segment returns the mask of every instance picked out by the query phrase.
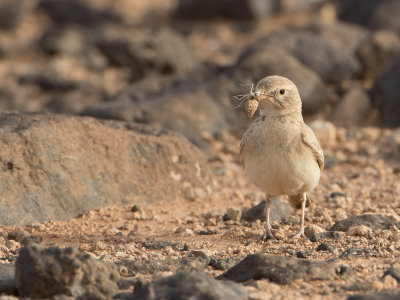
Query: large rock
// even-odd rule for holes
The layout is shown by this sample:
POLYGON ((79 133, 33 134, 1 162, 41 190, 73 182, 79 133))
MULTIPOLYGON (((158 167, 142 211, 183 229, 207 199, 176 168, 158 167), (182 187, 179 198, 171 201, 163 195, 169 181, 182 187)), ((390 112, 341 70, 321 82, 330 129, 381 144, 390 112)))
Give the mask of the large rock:
POLYGON ((164 130, 157 130, 140 125, 111 121, 101 122, 91 118, 56 115, 26 114, 5 114, 0 117, 0 161, 2 168, 0 175, 0 218, 2 225, 23 224, 52 219, 66 219, 106 205, 120 205, 163 202, 182 197, 193 199, 207 195, 211 192, 212 178, 211 172, 202 153, 180 135, 164 130))
POLYGON ((368 227, 373 230, 378 230, 389 229, 392 225, 400 229, 400 223, 395 222, 383 216, 374 214, 362 214, 364 215, 359 215, 344 219, 337 222, 328 230, 333 231, 341 231, 348 232, 349 228, 362 225, 368 227))
POLYGON ((371 91, 372 97, 373 102, 377 105, 381 112, 382 121, 385 126, 394 127, 400 126, 400 91, 399 87, 400 83, 400 54, 399 54, 391 60, 384 70, 376 80, 373 87, 371 91))
POLYGON ((198 63, 193 51, 183 37, 176 32, 170 29, 163 29, 156 32, 142 41, 138 41, 135 36, 122 38, 120 34, 116 36, 104 37, 98 41, 98 47, 113 65, 128 67, 132 69, 132 79, 136 80, 141 78, 150 72, 155 72, 164 75, 177 74, 182 75, 194 69, 198 63))
POLYGON ((14 265, 0 264, 0 294, 16 295, 16 285, 14 277, 15 271, 15 267, 14 265))
POLYGON ((49 298, 56 295, 65 295, 84 298, 82 299, 110 299, 118 290, 117 281, 119 276, 115 265, 93 259, 87 254, 82 254, 73 248, 67 248, 63 249, 58 247, 45 248, 35 244, 30 244, 22 249, 16 263, 16 267, 15 276, 17 289, 20 296, 32 298, 49 298))
POLYGON ((304 282, 315 280, 332 280, 335 276, 335 264, 326 262, 298 259, 290 257, 273 256, 262 254, 251 254, 240 262, 218 277, 218 279, 225 279, 237 282, 244 282, 250 279, 254 279, 256 280, 264 278, 280 284, 289 284, 297 280, 306 281, 304 282))
POLYGON ((227 71, 235 83, 256 83, 261 79, 270 75, 278 75, 286 77, 292 80, 297 86, 303 102, 303 112, 306 114, 313 113, 326 104, 329 99, 328 93, 322 80, 316 73, 301 63, 295 58, 283 49, 272 46, 261 46, 251 45, 240 57, 237 63, 227 71))
POLYGON ((372 0, 368 1, 358 0, 342 0, 338 1, 339 7, 339 17, 343 20, 360 24, 374 30, 381 29, 388 29, 400 32, 400 18, 398 17, 400 12, 400 2, 397 0, 372 0))
POLYGON ((196 300, 201 300, 205 299, 212 300, 233 300, 248 299, 245 290, 235 283, 229 282, 221 282, 212 278, 203 272, 191 271, 193 272, 181 272, 177 274, 151 282, 140 289, 135 291, 132 300, 154 300, 158 299, 171 300, 183 300, 187 299, 196 300))

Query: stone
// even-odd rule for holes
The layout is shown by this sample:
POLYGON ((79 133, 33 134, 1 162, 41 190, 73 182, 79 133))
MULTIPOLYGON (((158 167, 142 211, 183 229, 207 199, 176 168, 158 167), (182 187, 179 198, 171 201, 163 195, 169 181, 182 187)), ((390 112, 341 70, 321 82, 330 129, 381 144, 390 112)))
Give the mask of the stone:
POLYGON ((337 1, 338 9, 338 17, 342 20, 359 24, 365 26, 368 22, 371 16, 378 5, 378 4, 383 1, 379 0, 371 0, 366 3, 365 1, 361 0, 341 0, 337 1))
POLYGON ((224 216, 224 220, 228 220, 239 221, 241 218, 241 211, 237 209, 232 208, 228 208, 227 211, 227 212, 224 216))
POLYGON ((310 241, 313 242, 317 242, 324 239, 331 239, 338 240, 344 237, 343 235, 336 231, 328 231, 326 232, 316 233, 312 233, 309 237, 310 241))
MULTIPOLYGON (((279 49, 290 54, 306 67, 311 69, 322 78, 325 82, 336 83, 352 78, 360 71, 361 66, 354 52, 344 50, 347 46, 336 43, 329 39, 325 38, 323 34, 318 34, 305 28, 306 29, 288 30, 279 30, 273 31, 251 45, 246 50, 248 54, 254 51, 266 51, 272 46, 279 44, 279 49), (281 36, 285 36, 284 40, 281 36)), ((301 95, 301 86, 298 87, 301 95)))
POLYGON ((334 252, 334 246, 326 244, 327 243, 322 243, 317 246, 316 251, 325 251, 334 252))
POLYGON ((378 30, 380 31, 373 32, 360 46, 357 51, 357 55, 363 67, 361 68, 363 69, 362 74, 363 78, 370 78, 374 79, 382 72, 387 64, 400 50, 400 38, 398 34, 392 31, 384 30, 378 30))
POLYGON ((400 21, 398 17, 400 10, 400 3, 396 0, 371 0, 367 3, 362 0, 342 0, 338 2, 338 16, 343 20, 356 23, 367 27, 373 30, 377 30, 386 29, 400 32, 400 21))
POLYGON ((0 294, 15 295, 16 295, 16 285, 14 276, 15 272, 15 265, 0 264, 0 294))
POLYGON ((257 280, 265 278, 273 282, 280 284, 289 284, 295 281, 300 280, 306 282, 316 280, 332 280, 335 276, 335 265, 332 263, 292 258, 292 257, 273 256, 262 254, 250 254, 240 262, 218 277, 218 279, 231 280, 237 282, 244 282, 250 279, 254 279, 257 280))
POLYGON ((296 257, 299 258, 307 258, 312 255, 312 252, 308 251, 299 251, 296 253, 296 257))
POLYGON ((227 72, 234 82, 243 83, 255 82, 269 75, 277 74, 289 78, 297 85, 303 104, 303 113, 308 114, 315 113, 329 101, 329 94, 321 78, 312 70, 300 62, 285 50, 269 44, 265 45, 262 43, 257 47, 257 41, 255 45, 250 45, 240 56, 236 64, 227 70, 227 72))
POLYGON ((174 300, 182 300, 187 299, 200 300, 204 299, 217 300, 235 300, 248 299, 246 291, 242 287, 237 284, 232 282, 218 281, 203 272, 195 271, 189 272, 180 272, 174 275, 148 283, 138 290, 135 289, 132 300, 153 300, 157 299, 174 300))
MULTIPOLYGON (((293 207, 286 201, 282 201, 279 197, 274 197, 271 203, 271 208, 270 215, 271 221, 281 221, 285 219, 289 215, 293 214, 295 211, 293 207)), ((266 200, 263 200, 257 205, 249 209, 242 214, 242 220, 250 222, 255 222, 257 219, 263 222, 266 220, 266 200)))
POLYGON ((371 293, 363 295, 352 295, 347 298, 347 300, 396 300, 400 298, 400 294, 396 293, 382 292, 374 292, 376 293, 371 293))
POLYGON ((361 88, 355 87, 346 92, 342 99, 334 110, 332 117, 332 121, 337 125, 346 127, 357 126, 363 125, 366 121, 372 109, 372 103, 369 96, 365 90, 361 88))
POLYGON ((72 0, 41 0, 38 5, 38 8, 46 13, 55 23, 68 24, 75 24, 87 27, 92 27, 94 28, 103 24, 106 22, 112 22, 121 21, 121 17, 115 12, 111 10, 102 10, 91 7, 88 1, 72 0))
POLYGON ((371 229, 372 231, 388 229, 393 225, 400 229, 400 223, 395 222, 383 216, 376 214, 364 214, 355 216, 336 222, 329 230, 332 231, 342 231, 347 232, 351 227, 358 226, 365 226, 371 229))
POLYGON ((213 269, 218 270, 226 271, 228 269, 232 267, 239 262, 240 259, 241 258, 236 256, 232 257, 224 257, 220 258, 218 257, 212 256, 211 255, 209 264, 213 269))
POLYGON ((23 297, 38 298, 49 298, 56 295, 64 294, 70 296, 88 298, 92 297, 97 299, 110 298, 118 291, 117 281, 118 279, 118 272, 116 266, 112 264, 92 259, 88 254, 82 254, 73 248, 67 248, 51 247, 47 248, 34 244, 30 244, 22 249, 16 263, 15 277, 18 294, 23 297))
POLYGON ((372 229, 364 225, 359 225, 361 226, 353 226, 348 229, 347 232, 348 235, 362 236, 367 237, 373 234, 372 233, 372 229))
POLYGON ((228 0, 180 0, 173 14, 174 18, 186 20, 208 20, 211 18, 221 17, 234 20, 256 20, 272 14, 277 10, 279 1, 275 0, 270 1, 256 0, 238 0, 233 2, 228 0))
POLYGON ((39 221, 70 218, 104 206, 125 206, 134 203, 138 205, 146 203, 165 203, 174 199, 183 198, 188 188, 201 189, 207 194, 211 193, 213 177, 212 173, 203 154, 180 135, 166 130, 159 130, 139 124, 110 121, 99 121, 92 118, 45 114, 21 114, 12 113, 0 115, 0 153, 2 169, 0 173, 0 219, 3 225, 16 225, 27 224, 39 221), (177 182, 171 174, 171 169, 183 179, 177 182), (11 202, 14 210, 7 209, 11 202))
POLYGON ((314 224, 312 224, 305 227, 304 232, 305 236, 308 238, 313 234, 325 232, 325 230, 319 226, 314 224))
POLYGON ((384 273, 382 277, 383 280, 386 276, 390 276, 394 278, 397 282, 398 283, 400 283, 400 268, 390 267, 392 268, 387 269, 384 273))
POLYGON ((400 126, 400 107, 399 103, 400 95, 400 89, 398 89, 400 82, 400 53, 391 60, 376 80, 371 90, 371 96, 374 103, 379 109, 381 113, 383 125, 390 127, 396 127, 400 126))
POLYGON ((362 43, 370 36, 370 31, 362 27, 351 23, 345 22, 341 22, 339 19, 334 22, 319 22, 313 23, 305 28, 316 35, 323 37, 342 51, 347 53, 346 55, 354 56, 362 43))
POLYGON ((114 38, 104 38, 97 43, 100 50, 108 59, 111 64, 118 66, 130 67, 132 71, 132 79, 137 80, 145 76, 147 73, 154 72, 164 75, 170 75, 172 74, 183 75, 194 69, 198 65, 198 61, 194 55, 192 49, 182 36, 178 32, 165 28, 156 32, 141 42, 137 41, 135 36, 129 39, 120 37, 114 38))

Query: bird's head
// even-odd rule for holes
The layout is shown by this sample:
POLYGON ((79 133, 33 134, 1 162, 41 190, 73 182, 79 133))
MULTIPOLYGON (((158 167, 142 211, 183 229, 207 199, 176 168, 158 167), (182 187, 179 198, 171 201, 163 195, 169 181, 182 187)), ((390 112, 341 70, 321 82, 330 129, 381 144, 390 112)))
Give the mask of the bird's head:
POLYGON ((267 114, 270 113, 277 114, 281 114, 286 112, 297 111, 301 113, 301 99, 297 88, 295 84, 287 78, 279 76, 269 76, 262 79, 257 83, 256 88, 254 94, 255 98, 259 101, 259 106, 261 113, 267 114))

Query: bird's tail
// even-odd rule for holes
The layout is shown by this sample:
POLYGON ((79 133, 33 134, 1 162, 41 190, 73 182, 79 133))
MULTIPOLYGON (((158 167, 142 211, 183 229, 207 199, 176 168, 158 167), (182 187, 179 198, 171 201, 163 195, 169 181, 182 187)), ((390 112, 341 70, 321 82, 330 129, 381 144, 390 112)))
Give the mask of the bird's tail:
MULTIPOLYGON (((300 209, 301 207, 301 203, 303 196, 303 194, 299 194, 295 195, 289 196, 289 201, 296 209, 300 209)), ((306 199, 307 197, 306 206, 307 207, 311 206, 312 201, 308 193, 306 193, 306 199)))

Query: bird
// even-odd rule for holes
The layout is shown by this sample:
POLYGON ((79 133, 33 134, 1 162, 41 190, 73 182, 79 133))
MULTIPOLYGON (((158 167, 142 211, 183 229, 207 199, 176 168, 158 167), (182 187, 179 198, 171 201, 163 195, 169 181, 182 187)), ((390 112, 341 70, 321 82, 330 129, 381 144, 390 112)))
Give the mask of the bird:
POLYGON ((291 203, 301 207, 300 230, 289 237, 295 238, 304 237, 304 222, 306 205, 310 203, 310 197, 308 193, 318 185, 324 165, 324 157, 322 149, 312 129, 304 123, 302 112, 302 101, 297 86, 290 80, 281 76, 274 75, 263 78, 256 84, 255 91, 250 91, 251 97, 258 101, 259 117, 255 119, 245 132, 240 143, 239 156, 244 165, 245 171, 250 180, 265 193, 266 203, 266 222, 263 240, 276 239, 270 224, 270 214, 271 200, 274 196, 287 195, 291 203))

